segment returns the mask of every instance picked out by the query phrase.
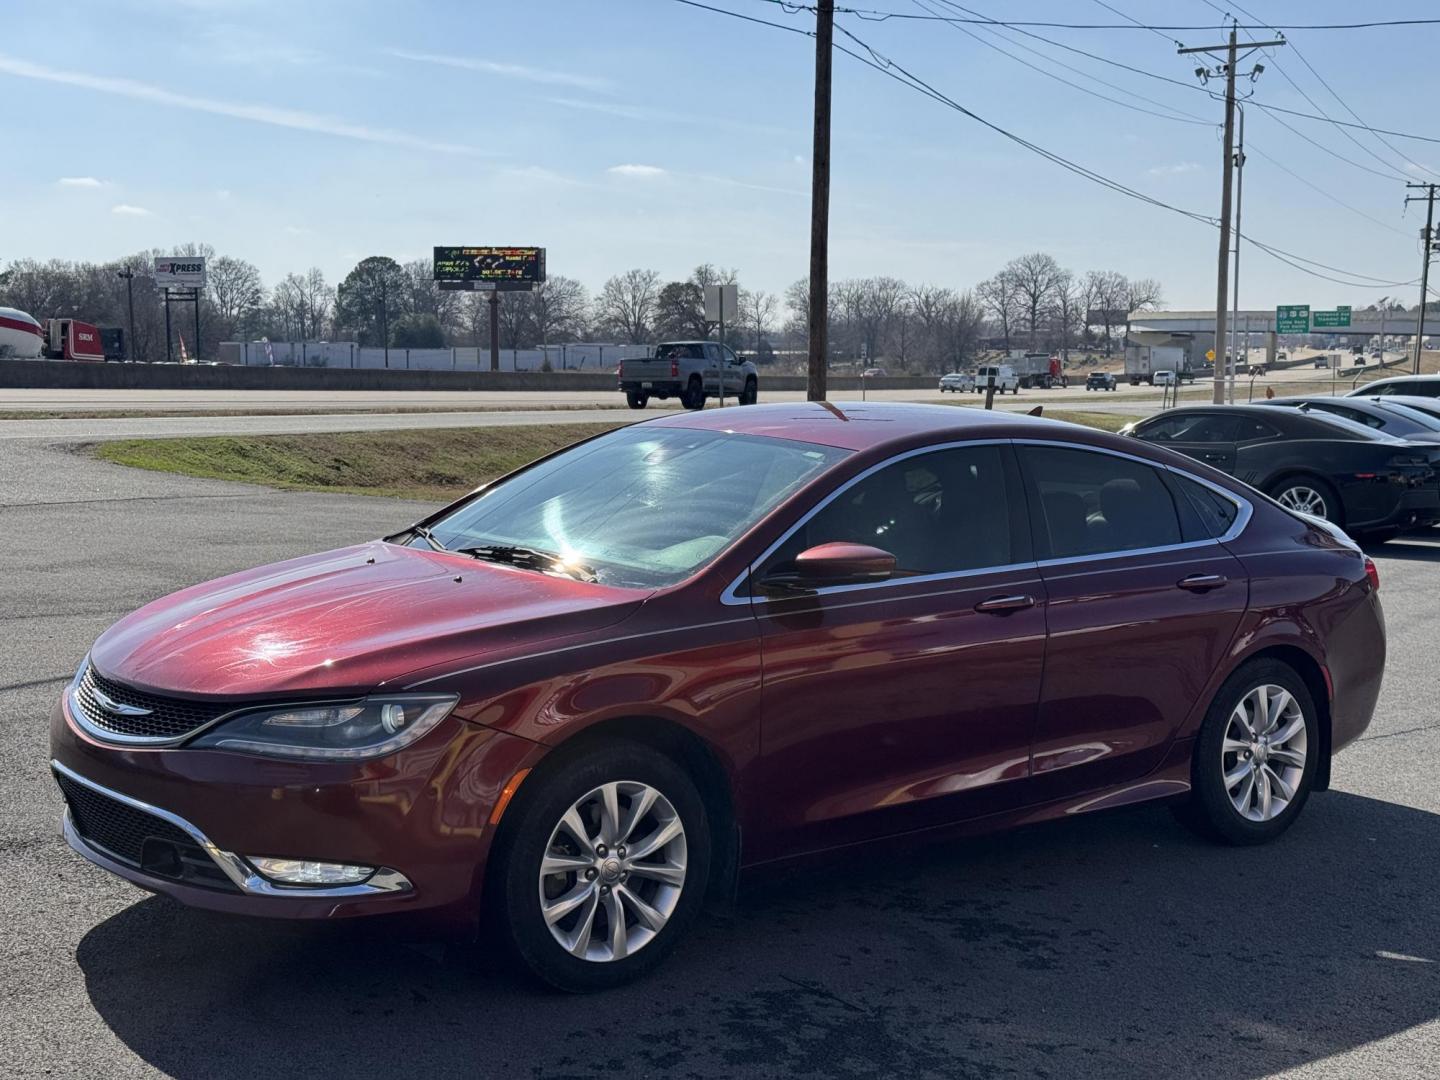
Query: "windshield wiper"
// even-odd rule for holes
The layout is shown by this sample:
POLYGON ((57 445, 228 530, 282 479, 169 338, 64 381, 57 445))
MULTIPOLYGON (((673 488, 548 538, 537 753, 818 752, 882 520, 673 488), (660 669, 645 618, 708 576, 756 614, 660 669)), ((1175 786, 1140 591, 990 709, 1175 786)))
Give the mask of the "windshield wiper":
POLYGON ((502 563, 526 569, 560 573, 588 582, 597 582, 598 578, 593 568, 555 553, 521 546, 496 544, 475 546, 455 549, 459 553, 469 555, 478 559, 502 563))

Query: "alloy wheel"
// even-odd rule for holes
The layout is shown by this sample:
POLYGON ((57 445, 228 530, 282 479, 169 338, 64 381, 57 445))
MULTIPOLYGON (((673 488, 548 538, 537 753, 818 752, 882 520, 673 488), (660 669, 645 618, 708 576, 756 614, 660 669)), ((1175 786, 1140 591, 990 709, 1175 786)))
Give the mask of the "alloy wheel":
POLYGON ((1281 685, 1265 684, 1250 690, 1232 710, 1222 741, 1221 754, 1225 789, 1236 811, 1249 821, 1264 822, 1276 818, 1289 806, 1302 782, 1308 746, 1305 715, 1299 701, 1281 685))
POLYGON ((1304 485, 1293 485, 1283 490, 1277 497, 1277 501, 1286 508, 1316 517, 1328 519, 1329 513, 1324 497, 1314 488, 1304 485))
POLYGON ((657 789, 639 781, 619 781, 602 784, 577 800, 561 817, 551 833, 539 870, 539 893, 543 918, 554 939, 573 957, 594 962, 612 962, 631 956, 654 940, 675 912, 686 878, 687 852, 684 826, 672 803, 657 789))

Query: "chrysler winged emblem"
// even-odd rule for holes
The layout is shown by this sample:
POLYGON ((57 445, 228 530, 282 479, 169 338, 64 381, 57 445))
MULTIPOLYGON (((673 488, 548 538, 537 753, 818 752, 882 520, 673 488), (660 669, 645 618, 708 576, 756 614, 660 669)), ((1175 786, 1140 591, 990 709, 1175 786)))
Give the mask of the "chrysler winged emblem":
POLYGON ((150 715, 152 710, 145 708, 121 703, 114 700, 97 688, 91 686, 91 693, 97 704, 106 711, 114 715, 136 717, 150 715))

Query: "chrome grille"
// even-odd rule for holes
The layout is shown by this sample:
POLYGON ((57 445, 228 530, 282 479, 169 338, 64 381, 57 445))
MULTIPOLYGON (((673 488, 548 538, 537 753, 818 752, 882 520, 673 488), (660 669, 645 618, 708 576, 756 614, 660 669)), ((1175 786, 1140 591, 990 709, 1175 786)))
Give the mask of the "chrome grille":
POLYGON ((92 665, 87 665, 73 699, 88 725, 101 731, 129 737, 162 740, 177 739, 189 734, 219 716, 227 707, 187 701, 140 692, 98 675, 92 665), (145 715, 124 715, 110 711, 97 700, 97 691, 116 703, 148 711, 145 715))

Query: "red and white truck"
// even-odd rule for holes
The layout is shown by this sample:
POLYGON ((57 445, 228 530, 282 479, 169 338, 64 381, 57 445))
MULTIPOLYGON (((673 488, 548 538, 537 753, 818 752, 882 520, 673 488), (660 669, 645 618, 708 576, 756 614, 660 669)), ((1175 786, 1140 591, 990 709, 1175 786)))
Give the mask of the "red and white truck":
POLYGON ((49 319, 42 322, 17 309, 0 307, 0 356, 21 359, 37 358, 97 362, 103 362, 106 358, 101 331, 95 325, 68 318, 49 319))

